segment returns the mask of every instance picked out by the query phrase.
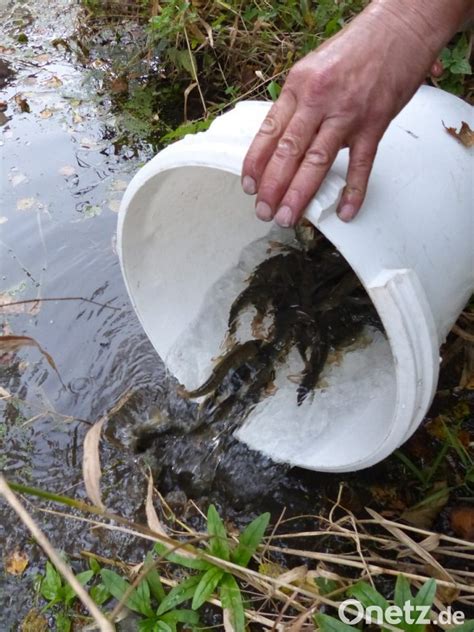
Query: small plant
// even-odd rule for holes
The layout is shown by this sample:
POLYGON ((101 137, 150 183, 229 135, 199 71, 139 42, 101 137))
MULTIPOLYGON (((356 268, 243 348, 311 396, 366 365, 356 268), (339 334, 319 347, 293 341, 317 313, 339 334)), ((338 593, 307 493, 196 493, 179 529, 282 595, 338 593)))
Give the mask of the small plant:
POLYGON ((471 46, 467 35, 465 33, 460 36, 454 46, 445 48, 442 52, 441 56, 444 72, 439 82, 442 88, 447 90, 455 94, 462 94, 465 77, 472 74, 472 69, 469 60, 471 46))
POLYGON ((178 605, 190 599, 192 595, 191 582, 186 580, 167 594, 160 579, 158 572, 154 567, 154 561, 150 553, 144 562, 150 566, 146 576, 134 590, 130 592, 131 584, 113 570, 101 569, 101 578, 106 589, 116 599, 121 601, 126 593, 130 595, 125 600, 125 604, 128 608, 144 617, 137 623, 138 632, 176 632, 179 623, 186 624, 189 629, 194 630, 199 623, 199 617, 195 611, 187 609, 177 609, 178 605), (184 586, 187 582, 189 587, 184 586), (176 588, 181 588, 180 592, 176 588))
MULTIPOLYGON (((42 613, 52 608, 57 632, 70 632, 72 625, 72 619, 70 615, 72 611, 72 605, 76 598, 76 594, 74 590, 68 583, 63 580, 61 576, 52 564, 48 561, 46 565, 45 575, 38 578, 39 590, 40 594, 48 602, 42 610, 42 613)), ((86 585, 93 577, 96 572, 92 569, 83 572, 76 575, 76 578, 81 585, 86 585)), ((107 595, 107 598, 111 595, 107 595)))
MULTIPOLYGON (((411 591, 410 585, 405 576, 399 575, 396 582, 393 605, 369 583, 361 581, 352 586, 346 591, 346 595, 360 604, 365 613, 366 620, 373 622, 382 628, 386 623, 406 632, 425 632, 429 625, 428 623, 419 623, 418 621, 429 619, 429 613, 433 605, 436 592, 436 582, 432 579, 425 583, 414 597, 411 591)), ((315 621, 323 632, 343 632, 354 631, 354 625, 350 625, 334 617, 322 614, 316 614, 315 621)), ((350 616, 350 612, 345 612, 346 616, 350 616)))
MULTIPOLYGON (((238 583, 232 574, 206 560, 193 558, 171 552, 162 543, 155 543, 155 551, 169 561, 194 570, 198 569, 199 573, 190 577, 173 589, 162 602, 157 612, 161 614, 163 610, 176 604, 192 598, 191 608, 196 611, 209 599, 214 592, 218 593, 224 610, 228 613, 235 632, 243 632, 245 628, 245 616, 242 595, 238 583)), ((262 514, 250 523, 239 536, 237 545, 233 547, 224 524, 213 504, 209 506, 207 518, 207 526, 209 537, 207 553, 226 562, 231 562, 240 566, 246 568, 261 542, 269 522, 270 517, 269 513, 262 514)))

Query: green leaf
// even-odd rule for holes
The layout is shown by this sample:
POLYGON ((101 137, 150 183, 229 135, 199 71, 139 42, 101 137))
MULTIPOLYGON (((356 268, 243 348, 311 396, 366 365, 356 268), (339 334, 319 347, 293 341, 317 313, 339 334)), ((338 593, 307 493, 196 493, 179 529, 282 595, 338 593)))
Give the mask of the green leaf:
POLYGON ((154 632, 159 621, 160 620, 156 617, 152 617, 154 618, 149 618, 138 622, 138 631, 141 632, 154 632))
POLYGON ((178 610, 173 610, 162 615, 161 620, 169 624, 183 623, 188 624, 192 626, 199 624, 199 617, 198 613, 192 610, 184 609, 180 609, 178 610))
POLYGON ((63 612, 58 612, 55 616, 55 628, 57 632, 70 632, 72 625, 71 619, 63 612))
POLYGON ((96 575, 100 573, 101 567, 97 560, 96 559, 91 557, 90 559, 89 557, 89 566, 92 571, 93 571, 94 575, 96 575))
MULTIPOLYGON (((74 588, 68 583, 63 587, 63 599, 65 604, 68 605, 76 595, 74 588)), ((78 574, 76 576, 77 581, 82 585, 84 585, 93 577, 94 573, 91 569, 90 571, 85 571, 78 574)))
POLYGON ((315 578, 315 583, 317 586, 321 595, 326 595, 331 593, 340 588, 340 584, 334 580, 322 577, 315 578))
POLYGON ((369 584, 364 581, 359 581, 348 589, 347 593, 352 597, 356 599, 366 608, 372 605, 376 605, 384 610, 389 606, 388 601, 369 584))
POLYGON ((48 561, 46 564, 46 570, 44 578, 42 579, 40 591, 42 596, 49 601, 61 598, 60 597, 60 593, 62 585, 61 577, 52 564, 48 561))
POLYGON ((208 533, 211 536, 209 546, 211 554, 224 560, 229 561, 230 559, 230 552, 226 529, 214 505, 211 504, 208 509, 207 522, 208 533))
POLYGON ((138 585, 136 589, 136 595, 141 605, 141 612, 147 616, 153 616, 154 612, 151 606, 151 601, 150 588, 148 582, 144 578, 138 585))
POLYGON ((104 584, 100 583, 100 584, 91 587, 90 591, 90 595, 94 602, 99 606, 104 604, 111 596, 111 594, 104 584))
POLYGON ((226 573, 221 580, 219 593, 223 608, 227 610, 229 613, 234 632, 245 632, 245 614, 242 599, 241 591, 234 577, 230 574, 226 573))
POLYGON ((202 575, 198 574, 188 578, 173 588, 161 603, 156 614, 161 615, 168 611, 173 609, 180 604, 193 598, 196 588, 200 581, 202 575))
POLYGON ((148 583, 151 593, 158 603, 159 603, 165 598, 166 594, 162 584, 160 578, 159 574, 154 566, 154 560, 152 555, 149 552, 146 556, 145 561, 147 565, 152 567, 148 572, 146 576, 146 580, 148 583))
POLYGON ((155 542, 154 548, 158 555, 171 562, 189 569, 198 570, 208 570, 212 565, 204 560, 185 557, 177 553, 169 553, 169 549, 161 543, 155 542))
MULTIPOLYGON (((113 571, 106 569, 102 569, 100 573, 103 582, 106 588, 114 598, 120 601, 127 590, 129 589, 130 585, 126 580, 113 571)), ((138 595, 137 589, 133 591, 124 604, 130 609, 146 616, 153 616, 153 612, 149 603, 149 592, 148 595, 148 602, 147 602, 142 588, 142 592, 138 595)), ((139 587, 144 584, 149 585, 142 581, 139 587)))
POLYGON ((278 83, 273 80, 267 85, 267 90, 272 100, 275 101, 277 100, 281 92, 281 87, 278 83))
POLYGON ((394 602, 399 608, 403 608, 403 607, 406 602, 411 603, 413 596, 411 590, 410 585, 407 579, 404 575, 398 575, 395 587, 394 602))
POLYGON ((331 616, 323 614, 315 614, 314 619, 319 628, 323 632, 354 632, 357 628, 351 625, 346 624, 335 618, 331 616))
POLYGON ((464 58, 462 59, 453 61, 448 69, 454 74, 459 74, 468 75, 472 74, 472 69, 468 59, 464 58))
POLYGON ((432 607, 436 593, 436 582, 434 579, 430 579, 420 588, 416 596, 413 598, 412 603, 415 605, 432 607))
POLYGON ((215 567, 210 569, 203 574, 199 583, 196 588, 193 598, 191 609, 196 610, 204 604, 208 598, 212 595, 218 584, 225 572, 219 568, 215 567))
POLYGON ((270 513, 264 513, 251 522, 243 531, 239 538, 239 544, 232 554, 232 561, 237 564, 246 567, 260 544, 270 521, 270 513))

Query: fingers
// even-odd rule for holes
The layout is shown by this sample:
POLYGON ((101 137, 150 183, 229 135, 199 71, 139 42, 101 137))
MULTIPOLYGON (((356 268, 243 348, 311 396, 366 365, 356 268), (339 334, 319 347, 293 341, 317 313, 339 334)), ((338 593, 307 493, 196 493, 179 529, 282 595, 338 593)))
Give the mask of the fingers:
POLYGON ((377 149, 377 141, 364 141, 357 142, 351 147, 349 165, 347 175, 347 183, 342 195, 337 212, 340 219, 347 222, 353 219, 357 214, 364 200, 367 188, 369 178, 377 149))
MULTIPOLYGON (((322 125, 310 146, 304 155, 298 168, 290 173, 291 181, 284 185, 282 199, 270 198, 270 188, 265 199, 270 199, 274 205, 278 204, 278 209, 275 216, 275 220, 280 226, 285 227, 293 226, 301 217, 307 205, 319 188, 343 143, 344 132, 334 121, 326 121, 322 125)), ((267 183, 267 171, 266 169, 262 186, 272 187, 272 179, 267 183)), ((259 188, 259 198, 264 195, 259 188)))
POLYGON ((262 124, 248 151, 243 164, 242 173, 242 187, 245 193, 252 195, 256 193, 263 173, 267 163, 275 150, 278 142, 285 129, 286 129, 296 109, 296 99, 292 91, 287 89, 283 91, 278 100, 272 107, 262 124))
POLYGON ((259 218, 268 221, 272 219, 281 200, 288 188, 300 166, 301 161, 305 159, 305 153, 315 134, 319 125, 319 120, 315 117, 313 112, 300 108, 294 115, 279 140, 267 164, 258 184, 258 191, 256 203, 256 213, 259 218))
POLYGON ((430 71, 431 76, 435 77, 436 78, 440 78, 442 75, 444 71, 443 65, 441 60, 437 59, 432 65, 430 71))

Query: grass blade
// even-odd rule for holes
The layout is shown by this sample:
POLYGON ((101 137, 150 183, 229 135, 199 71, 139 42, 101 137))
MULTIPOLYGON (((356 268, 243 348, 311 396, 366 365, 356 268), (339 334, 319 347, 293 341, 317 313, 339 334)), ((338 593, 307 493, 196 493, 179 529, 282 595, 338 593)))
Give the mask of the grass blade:
POLYGON ((207 522, 208 532, 211 537, 209 546, 211 554, 224 560, 229 561, 230 559, 230 551, 227 534, 224 524, 217 511, 214 505, 211 504, 208 509, 207 522))
POLYGON ((208 598, 212 595, 218 584, 225 572, 221 568, 214 567, 205 572, 196 588, 193 598, 191 609, 196 610, 203 605, 208 598))
POLYGON ((260 544, 270 521, 270 513, 264 513, 251 522, 243 531, 239 538, 239 543, 232 555, 233 562, 242 566, 246 567, 260 544))
POLYGON ((241 591, 234 577, 227 573, 223 577, 220 584, 220 597, 223 608, 228 613, 234 632, 245 632, 245 614, 242 599, 241 591))

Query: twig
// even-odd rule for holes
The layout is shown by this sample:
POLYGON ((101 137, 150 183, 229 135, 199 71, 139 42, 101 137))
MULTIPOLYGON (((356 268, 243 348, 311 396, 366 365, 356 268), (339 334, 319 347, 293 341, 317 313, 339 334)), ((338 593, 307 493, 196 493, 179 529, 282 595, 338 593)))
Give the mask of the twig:
POLYGON ((11 490, 4 477, 0 473, 0 492, 6 501, 16 513, 35 539, 40 545, 51 560, 56 568, 75 591, 85 607, 87 608, 102 632, 115 632, 115 627, 102 613, 83 587, 78 581, 70 568, 62 559, 27 511, 19 501, 16 496, 11 490))
POLYGON ((11 306, 19 305, 24 304, 45 302, 66 301, 72 301, 74 300, 87 302, 91 304, 110 309, 117 311, 121 311, 122 308, 109 305, 108 303, 104 304, 84 297, 59 297, 57 298, 43 298, 29 299, 18 301, 11 302, 0 304, 0 308, 7 308, 11 306))

